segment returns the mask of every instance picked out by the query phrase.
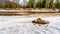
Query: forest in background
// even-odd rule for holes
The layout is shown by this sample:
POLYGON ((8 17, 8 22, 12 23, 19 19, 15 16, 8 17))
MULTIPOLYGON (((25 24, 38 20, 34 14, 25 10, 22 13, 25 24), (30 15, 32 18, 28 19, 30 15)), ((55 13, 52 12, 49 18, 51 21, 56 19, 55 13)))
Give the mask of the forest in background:
POLYGON ((30 0, 27 2, 24 0, 25 5, 20 4, 18 3, 7 1, 4 3, 0 3, 0 8, 51 8, 55 9, 56 8, 60 8, 60 1, 58 0, 55 2, 53 1, 55 0, 37 0, 39 1, 34 0, 30 0))

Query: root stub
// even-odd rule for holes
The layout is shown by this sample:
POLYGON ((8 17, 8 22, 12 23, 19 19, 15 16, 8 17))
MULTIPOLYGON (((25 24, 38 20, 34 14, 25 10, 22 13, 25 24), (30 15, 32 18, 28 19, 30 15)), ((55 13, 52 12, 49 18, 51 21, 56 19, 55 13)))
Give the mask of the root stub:
POLYGON ((49 22, 41 19, 40 18, 36 18, 38 19, 32 21, 32 23, 41 24, 49 24, 49 22))

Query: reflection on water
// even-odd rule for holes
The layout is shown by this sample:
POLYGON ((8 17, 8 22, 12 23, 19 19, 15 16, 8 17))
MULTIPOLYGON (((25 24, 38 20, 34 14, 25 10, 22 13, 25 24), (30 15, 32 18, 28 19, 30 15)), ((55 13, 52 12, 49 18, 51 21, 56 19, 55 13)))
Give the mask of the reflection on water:
POLYGON ((60 16, 57 16, 57 17, 48 17, 48 18, 47 17, 41 17, 43 19, 46 20, 50 22, 50 24, 41 25, 41 24, 34 24, 31 21, 39 17, 38 16, 37 17, 34 16, 34 17, 30 17, 28 16, 27 18, 26 16, 0 16, 0 34, 60 34, 60 16), (40 26, 39 26, 40 25, 40 26))

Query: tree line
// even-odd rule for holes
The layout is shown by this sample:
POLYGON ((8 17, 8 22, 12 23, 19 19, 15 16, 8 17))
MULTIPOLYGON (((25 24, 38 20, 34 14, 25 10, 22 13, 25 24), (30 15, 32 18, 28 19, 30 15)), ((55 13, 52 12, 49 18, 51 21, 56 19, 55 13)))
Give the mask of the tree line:
POLYGON ((0 8, 60 8, 60 1, 59 0, 55 0, 57 1, 55 3, 54 0, 30 0, 27 2, 24 0, 24 3, 26 3, 26 5, 24 5, 17 3, 8 1, 7 0, 4 4, 0 3, 0 8))

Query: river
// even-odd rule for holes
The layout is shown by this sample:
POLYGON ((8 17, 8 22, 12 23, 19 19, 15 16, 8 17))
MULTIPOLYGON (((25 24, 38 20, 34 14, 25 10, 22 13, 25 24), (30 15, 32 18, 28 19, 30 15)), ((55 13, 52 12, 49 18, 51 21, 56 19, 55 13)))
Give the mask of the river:
POLYGON ((60 14, 56 15, 56 13, 48 15, 48 13, 46 14, 33 14, 29 15, 17 16, 0 16, 0 34, 60 34, 60 14), (43 24, 34 24, 33 25, 32 20, 36 19, 39 18, 49 21, 49 24, 41 25, 43 24))

